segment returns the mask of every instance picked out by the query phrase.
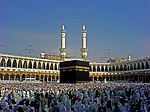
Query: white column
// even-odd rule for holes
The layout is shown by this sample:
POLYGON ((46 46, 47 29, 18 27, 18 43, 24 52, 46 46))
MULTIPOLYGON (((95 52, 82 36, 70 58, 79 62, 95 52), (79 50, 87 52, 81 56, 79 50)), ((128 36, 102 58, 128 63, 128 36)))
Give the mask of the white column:
POLYGON ((52 81, 52 75, 51 77, 51 83, 52 81))
POLYGON ((39 81, 41 81, 41 75, 39 75, 39 81))
POLYGON ((15 67, 20 68, 18 67, 19 63, 18 65, 19 61, 20 60, 16 59, 17 66, 15 67))
POLYGON ((56 75, 54 81, 55 79, 55 83, 57 79, 56 80, 56 75))
POLYGON ((24 60, 21 60, 22 65, 21 68, 23 68, 24 60))
POLYGON ((20 75, 20 81, 22 81, 22 75, 20 75))
POLYGON ((47 76, 47 82, 50 82, 48 81, 49 77, 49 76, 47 76))
POLYGON ((11 62, 11 67, 12 69, 14 59, 12 59, 11 62))
POLYGON ((9 76, 9 82, 10 80, 10 74, 9 76))
POLYGON ((31 61, 32 65, 32 69, 33 69, 34 61, 31 61))
POLYGON ((97 73, 97 64, 95 67, 97 73))
POLYGON ((91 66, 91 70, 93 73, 93 66, 91 66))
POLYGON ((14 80, 16 80, 16 75, 14 75, 14 80))
POLYGON ((93 82, 94 81, 94 77, 92 77, 93 82))
POLYGON ((3 81, 4 79, 4 73, 3 75, 3 81))

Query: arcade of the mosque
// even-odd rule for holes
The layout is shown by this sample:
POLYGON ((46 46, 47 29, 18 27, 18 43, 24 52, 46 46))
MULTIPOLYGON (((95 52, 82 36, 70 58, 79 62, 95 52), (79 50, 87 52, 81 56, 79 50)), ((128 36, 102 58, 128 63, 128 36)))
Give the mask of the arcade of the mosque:
MULTIPOLYGON (((73 60, 72 58, 67 56, 66 41, 66 31, 64 25, 62 25, 60 33, 61 33, 61 46, 59 50, 60 51, 60 55, 56 55, 46 54, 42 53, 42 54, 39 58, 35 58, 30 56, 26 56, 10 55, 2 53, 0 55, 0 81, 22 81, 20 82, 27 81, 31 81, 48 82, 46 83, 53 82, 59 82, 60 78, 60 62, 62 62, 68 60, 73 60)), ((87 46, 87 36, 86 27, 82 25, 81 36, 82 42, 82 46, 80 50, 81 52, 81 58, 78 60, 85 60, 89 62, 89 73, 90 81, 101 81, 99 82, 107 81, 111 81, 122 82, 120 81, 127 82, 150 82, 150 58, 148 57, 143 58, 139 59, 132 59, 129 57, 128 59, 124 59, 118 58, 119 59, 110 60, 106 63, 102 63, 94 62, 87 60, 88 51, 87 46)))

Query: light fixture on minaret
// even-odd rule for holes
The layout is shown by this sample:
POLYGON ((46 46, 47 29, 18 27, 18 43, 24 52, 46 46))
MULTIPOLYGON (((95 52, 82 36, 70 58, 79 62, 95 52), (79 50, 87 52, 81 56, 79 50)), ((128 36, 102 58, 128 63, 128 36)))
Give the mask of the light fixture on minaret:
POLYGON ((87 43, 86 40, 86 28, 83 24, 82 29, 82 43, 81 54, 81 58, 85 60, 86 60, 87 56, 87 53, 88 51, 86 43, 87 43))
POLYGON ((65 59, 66 53, 67 49, 66 51, 66 47, 65 43, 66 45, 65 39, 66 35, 66 31, 64 25, 62 25, 61 28, 61 48, 59 49, 60 51, 60 55, 61 59, 65 59))

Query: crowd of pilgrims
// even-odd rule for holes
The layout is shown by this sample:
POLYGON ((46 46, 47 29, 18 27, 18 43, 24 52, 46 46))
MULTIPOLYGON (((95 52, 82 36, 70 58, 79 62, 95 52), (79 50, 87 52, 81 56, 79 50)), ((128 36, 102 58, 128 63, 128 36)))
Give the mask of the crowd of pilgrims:
POLYGON ((0 83, 0 112, 150 112, 150 84, 146 83, 99 83, 89 82, 91 83, 70 84, 44 83, 8 83, 0 83))

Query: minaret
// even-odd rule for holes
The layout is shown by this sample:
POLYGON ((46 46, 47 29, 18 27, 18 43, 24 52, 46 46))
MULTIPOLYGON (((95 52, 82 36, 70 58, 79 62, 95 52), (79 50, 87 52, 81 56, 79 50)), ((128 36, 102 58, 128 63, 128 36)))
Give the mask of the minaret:
POLYGON ((65 42, 66 44, 65 39, 66 35, 66 31, 64 27, 64 25, 62 25, 61 28, 61 48, 59 49, 60 51, 60 55, 61 59, 64 59, 66 55, 66 47, 65 42))
POLYGON ((86 60, 87 56, 87 52, 88 50, 86 44, 87 44, 86 39, 86 29, 84 25, 82 27, 82 42, 81 55, 82 59, 86 60))

